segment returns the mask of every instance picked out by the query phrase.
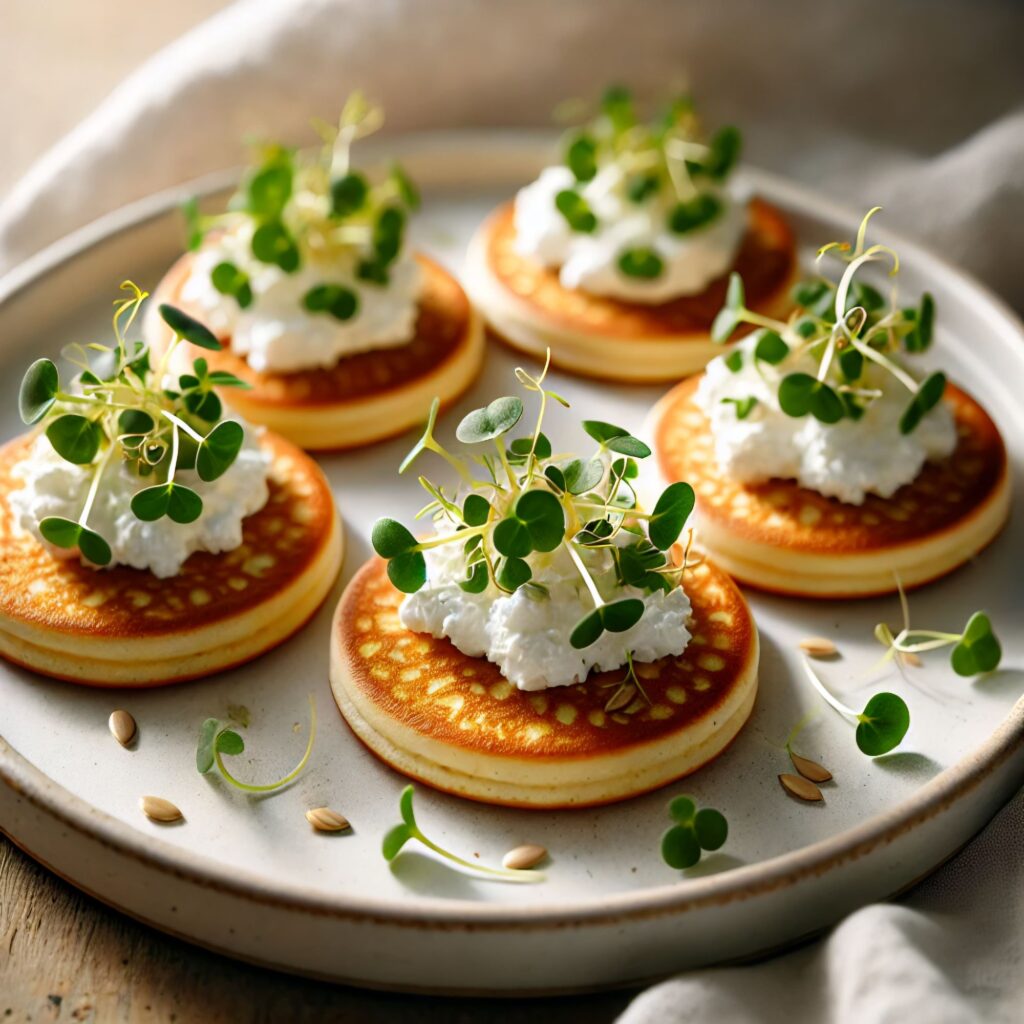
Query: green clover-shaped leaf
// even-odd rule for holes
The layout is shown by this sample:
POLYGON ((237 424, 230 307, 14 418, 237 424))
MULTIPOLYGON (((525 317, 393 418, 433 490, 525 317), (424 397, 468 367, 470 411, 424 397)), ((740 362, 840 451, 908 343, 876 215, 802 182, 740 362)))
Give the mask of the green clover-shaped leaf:
POLYGON ((215 336, 206 326, 196 319, 173 305, 163 303, 158 308, 160 316, 176 335, 196 346, 210 350, 219 350, 223 347, 215 336))
POLYGON ((369 191, 369 187, 365 176, 355 171, 351 171, 331 181, 330 187, 331 201, 331 217, 346 217, 356 212, 363 207, 369 191))
POLYGON ((517 397, 505 396, 494 400, 485 407, 471 412, 465 416, 456 429, 456 436, 462 443, 477 443, 493 439, 512 429, 523 415, 523 402, 517 397))
POLYGON ((45 415, 53 405, 59 392, 59 375, 55 363, 49 359, 41 358, 32 363, 24 375, 19 392, 19 412, 22 419, 26 424, 35 423, 45 415))
POLYGON ((290 158, 286 152, 279 150, 273 156, 270 163, 259 170, 249 179, 247 191, 247 210, 259 219, 274 219, 279 218, 292 193, 293 173, 290 158))
POLYGON ((570 637, 570 644, 577 649, 583 649, 595 643, 605 631, 618 633, 627 631, 638 622, 643 615, 645 607, 643 601, 637 598, 627 598, 615 602, 599 606, 582 619, 575 627, 570 637))
POLYGON ((930 346, 933 334, 935 310, 934 300, 931 294, 927 292, 923 294, 919 308, 914 313, 913 321, 914 326, 904 339, 904 346, 908 352, 919 353, 927 350, 930 346))
POLYGON ((211 282, 216 290, 221 293, 235 298, 239 306, 244 309, 251 305, 253 296, 250 280, 247 274, 230 261, 222 261, 213 268, 210 277, 211 282))
POLYGON ((196 755, 196 766, 199 774, 207 774, 215 765, 215 745, 220 722, 214 718, 208 718, 202 723, 199 732, 196 755))
POLYGON ((651 450, 645 443, 634 437, 625 429, 615 425, 595 420, 584 420, 581 425, 587 434, 606 448, 614 452, 636 458, 646 458, 651 454, 651 450))
POLYGON ((683 870, 694 866, 699 862, 701 855, 701 847, 693 828, 681 825, 676 825, 669 828, 663 835, 661 843, 661 849, 662 857, 669 866, 677 870, 683 870))
POLYGON ((496 581, 501 588, 509 592, 514 591, 531 579, 532 571, 528 563, 520 557, 510 556, 499 560, 495 573, 496 581))
POLYGON ((725 404, 732 404, 735 409, 737 419, 742 420, 746 419, 757 405, 758 401, 756 397, 751 396, 747 396, 742 398, 729 397, 721 399, 721 402, 725 404))
POLYGON ((487 522, 491 511, 491 505, 483 496, 475 493, 467 496, 463 505, 463 519, 468 527, 480 526, 487 522))
POLYGON ((583 494, 591 490, 600 483, 605 474, 605 467, 600 459, 595 458, 590 460, 572 459, 561 467, 566 489, 572 494, 576 495, 583 494))
POLYGON ((77 414, 66 414, 54 419, 47 428, 46 435, 54 449, 65 461, 78 465, 90 464, 97 454, 104 435, 99 423, 77 414))
POLYGON ((196 470, 201 480, 208 481, 217 480, 235 462, 244 441, 244 430, 238 422, 231 420, 226 420, 219 423, 208 433, 198 451, 196 461, 196 470))
POLYGON ((902 698, 893 693, 883 692, 871 697, 861 714, 857 716, 856 741, 858 748, 867 755, 874 757, 887 753, 897 747, 905 736, 910 724, 909 710, 902 698))
POLYGON ((559 191, 555 198, 556 209, 560 212, 573 231, 579 233, 591 233, 596 230, 598 222, 587 201, 577 191, 570 189, 559 191))
POLYGON ((240 735, 235 731, 230 729, 223 729, 217 734, 215 747, 217 752, 230 755, 237 755, 244 752, 245 746, 244 741, 240 735))
POLYGON ((754 350, 754 359, 773 365, 781 363, 789 354, 790 350, 788 345, 777 332, 767 329, 762 329, 758 334, 754 350))
POLYGON ((946 376, 941 372, 933 372, 919 386, 917 391, 902 416, 899 423, 900 432, 905 435, 910 433, 918 426, 925 415, 940 402, 946 388, 946 376))
POLYGON ((845 406, 837 393, 827 384, 806 373, 792 373, 783 378, 778 388, 778 398, 780 407, 787 415, 798 418, 810 414, 821 422, 828 424, 835 423, 842 419, 845 413, 845 406))
POLYGON ((181 524, 188 524, 198 519, 202 512, 203 504, 200 495, 190 488, 172 481, 145 488, 133 495, 130 505, 132 512, 139 520, 147 522, 158 520, 166 515, 174 522, 181 524))
POLYGON ((593 179, 597 172, 597 144, 593 137, 585 133, 580 133, 573 138, 567 147, 565 162, 578 182, 585 182, 593 179))
POLYGON ((102 536, 81 524, 63 517, 51 516, 42 519, 39 524, 40 533, 49 543, 62 548, 78 548, 82 555, 91 563, 101 566, 109 564, 112 559, 112 552, 109 545, 102 536))
POLYGON ((303 306, 310 312, 326 312, 335 319, 344 322, 354 317, 358 310, 359 303, 357 294, 349 288, 336 284, 320 284, 311 288, 303 297, 303 306))
POLYGON ((742 147, 742 136, 735 126, 723 126, 710 140, 708 153, 700 162, 700 169, 714 179, 720 181, 726 178, 739 158, 742 147))
POLYGON ((718 217, 722 209, 722 204, 718 199, 708 193, 699 193, 691 199, 677 203, 670 212, 668 216, 668 225, 671 231, 677 234, 683 234, 693 231, 706 225, 718 217))
POLYGON ((666 550, 676 542, 695 504, 695 495, 692 487, 687 482, 677 482, 668 486, 662 493, 655 506, 648 525, 648 533, 651 543, 661 550, 666 550))
POLYGON ((294 273, 299 267, 301 259, 296 242, 285 226, 280 221, 272 220, 262 224, 254 231, 251 242, 251 250, 256 259, 264 263, 277 266, 286 273, 294 273))
POLYGON ((646 280, 652 280, 661 276, 664 271, 664 262, 661 256, 651 247, 642 246, 628 249, 622 252, 618 258, 617 265, 620 271, 628 277, 646 280))
POLYGON ((1001 646, 992 628, 990 620, 986 613, 978 611, 971 616, 960 640, 951 651, 951 665, 957 674, 965 677, 993 671, 998 667, 1002 653, 1001 646))

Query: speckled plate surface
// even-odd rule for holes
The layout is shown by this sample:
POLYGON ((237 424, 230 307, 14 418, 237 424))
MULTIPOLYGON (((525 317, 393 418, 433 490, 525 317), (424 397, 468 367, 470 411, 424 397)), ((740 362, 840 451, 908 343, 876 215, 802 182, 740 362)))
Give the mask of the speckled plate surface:
MULTIPOLYGON (((899 620, 896 599, 827 604, 749 594, 762 639, 761 688, 751 721, 723 757, 684 783, 616 806, 571 812, 501 811, 420 788, 417 807, 422 827, 451 849, 492 863, 522 841, 544 844, 553 856, 543 885, 515 887, 459 874, 412 849, 391 867, 379 856, 380 836, 397 818, 397 796, 406 781, 376 761, 350 734, 334 708, 327 679, 329 623, 334 599, 369 554, 368 527, 382 511, 408 520, 421 500, 413 483, 394 474, 409 438, 321 459, 346 518, 348 545, 341 581, 321 613, 294 639, 251 665, 212 678, 157 691, 112 694, 68 685, 0 664, 0 828, 49 867, 114 906, 156 927, 241 958, 311 975, 375 986, 436 991, 547 992, 618 985, 690 966, 751 956, 817 931, 859 905, 905 889, 967 841, 1024 779, 1024 595, 1021 591, 1024 417, 1013 385, 1024 379, 1022 326, 995 298, 949 265, 886 233, 881 215, 876 234, 900 248, 906 294, 930 288, 939 310, 935 359, 984 403, 1006 437, 1017 482, 1012 522, 990 549, 955 575, 913 594, 913 615, 920 624, 953 630, 973 608, 987 607, 1004 643, 1003 669, 974 682, 954 677, 940 653, 924 669, 879 671, 872 627, 878 619, 899 620), (870 762, 854 746, 851 728, 819 702, 799 675, 798 641, 809 634, 832 637, 843 655, 819 666, 822 677, 853 705, 879 689, 897 690, 910 704, 914 724, 899 752, 870 762), (199 722, 241 703, 253 714, 236 772, 258 780, 290 767, 305 745, 309 691, 319 704, 320 730, 310 767, 292 788, 266 798, 248 797, 194 771, 194 744, 199 722), (667 869, 658 851, 668 797, 682 790, 728 814, 729 843, 685 875, 667 869), (819 712, 799 741, 800 752, 825 762, 836 775, 821 804, 800 804, 783 793, 775 776, 789 766, 780 744, 795 720, 812 707, 819 712), (350 834, 314 834, 302 816, 308 807, 327 804, 343 812, 355 826, 350 834), (137 809, 144 792, 179 804, 186 821, 170 828, 151 824, 137 809), (120 704, 140 723, 137 746, 125 751, 109 736, 105 719, 120 704)), ((8 397, 0 406, 0 439, 18 433, 14 397, 24 365, 72 340, 102 338, 116 286, 128 274, 151 288, 179 253, 182 231, 175 207, 179 194, 138 203, 59 244, 0 281, 0 379, 8 397)), ((542 166, 549 144, 534 137, 482 134, 393 141, 427 198, 413 240, 454 270, 479 219, 542 166)), ((803 251, 833 237, 852 237, 859 217, 767 176, 750 173, 755 189, 790 215, 803 251)), ((662 388, 600 385, 554 374, 554 383, 578 412, 639 429, 662 388)), ((510 388, 516 356, 494 344, 479 382, 440 425, 445 436, 465 411, 510 388)), ((574 419, 564 414, 550 423, 565 448, 584 440, 574 419)))

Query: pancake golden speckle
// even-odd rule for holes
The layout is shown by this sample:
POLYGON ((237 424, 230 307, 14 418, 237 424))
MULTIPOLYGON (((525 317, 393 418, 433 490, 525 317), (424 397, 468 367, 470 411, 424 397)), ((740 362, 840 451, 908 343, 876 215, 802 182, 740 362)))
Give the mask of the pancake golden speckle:
POLYGON ((149 686, 204 676, 251 659, 282 642, 304 624, 322 603, 337 576, 342 556, 342 531, 329 487, 317 465, 291 443, 267 433, 260 442, 271 452, 268 502, 243 522, 243 545, 221 554, 198 551, 189 557, 178 575, 161 580, 149 572, 122 566, 101 570, 82 565, 78 557, 58 558, 29 533, 16 529, 7 497, 22 484, 11 470, 25 456, 32 438, 21 436, 0 448, 0 656, 47 675, 97 686, 149 686))
POLYGON ((669 480, 688 480, 696 491, 701 541, 720 565, 740 581, 772 591, 803 596, 854 597, 895 592, 898 577, 907 588, 920 585, 947 574, 969 560, 995 537, 1009 516, 1010 488, 1007 454, 1001 436, 988 414, 970 395, 950 384, 943 395, 955 418, 958 441, 952 456, 926 465, 917 478, 886 499, 870 494, 862 505, 849 505, 783 479, 747 486, 724 477, 718 472, 708 420, 693 399, 701 378, 680 383, 662 399, 653 412, 654 446, 662 473, 669 480))
MULTIPOLYGON (((467 262, 467 287, 495 334, 512 346, 541 358, 550 347, 552 363, 583 375, 625 381, 669 381, 698 371, 721 350, 708 338, 711 325, 724 300, 728 275, 723 275, 698 295, 684 296, 659 304, 630 302, 569 289, 560 284, 558 269, 547 268, 516 251, 513 202, 496 209, 472 241, 467 262)), ((791 307, 789 291, 796 278, 797 266, 794 238, 782 215, 765 201, 755 199, 750 202, 748 226, 733 267, 748 283, 749 308, 767 316, 785 317, 791 307)))
MULTIPOLYGON (((478 374, 483 359, 483 329, 479 318, 457 281, 433 259, 417 256, 424 277, 414 335, 408 343, 345 356, 332 367, 286 373, 254 372, 244 357, 231 350, 229 338, 221 338, 225 348, 217 352, 201 351, 195 346, 182 345, 189 360, 202 356, 214 371, 228 371, 250 385, 250 390, 226 388, 219 392, 224 401, 250 422, 263 424, 306 450, 327 450, 357 447, 395 436, 420 423, 435 395, 446 405, 456 399, 478 374)), ((186 254, 172 267, 156 292, 153 308, 163 301, 175 304, 202 318, 202 310, 190 309, 180 296, 191 269, 194 254, 186 254)), ((170 340, 169 330, 159 318, 150 317, 146 325, 151 346, 159 353, 170 340)))
POLYGON ((384 560, 372 559, 352 578, 335 612, 331 642, 331 684, 340 709, 358 738, 394 769, 448 792, 484 802, 523 807, 566 807, 610 803, 656 788, 693 771, 718 755, 735 737, 751 712, 757 688, 758 641, 756 628, 741 594, 726 574, 707 562, 688 570, 686 588, 692 603, 692 638, 683 655, 636 667, 647 701, 639 692, 621 708, 609 704, 622 679, 622 671, 592 674, 585 683, 537 692, 520 691, 505 679, 493 663, 461 653, 449 641, 405 630, 396 614, 403 597, 387 579, 384 560))

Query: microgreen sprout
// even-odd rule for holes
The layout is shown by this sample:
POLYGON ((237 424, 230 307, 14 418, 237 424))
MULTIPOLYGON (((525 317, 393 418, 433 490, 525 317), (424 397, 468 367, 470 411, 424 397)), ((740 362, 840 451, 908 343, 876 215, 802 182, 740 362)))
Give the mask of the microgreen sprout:
MULTIPOLYGON (((897 306, 895 284, 889 301, 874 287, 858 278, 859 271, 868 264, 881 261, 889 263, 889 277, 895 277, 900 267, 897 253, 885 244, 866 244, 867 227, 878 206, 863 217, 855 242, 832 242, 819 249, 817 261, 820 266, 826 256, 839 258, 845 266, 836 281, 821 273, 796 285, 793 294, 796 310, 785 323, 746 308, 743 281, 737 273, 731 274, 724 305, 713 322, 712 339, 724 344, 742 324, 756 328, 755 361, 779 367, 778 400, 783 413, 798 418, 809 415, 828 425, 844 419, 858 420, 881 392, 876 384, 880 371, 891 376, 908 391, 908 401, 898 425, 902 434, 910 434, 943 397, 947 378, 936 371, 919 380, 902 366, 901 355, 923 353, 931 344, 934 322, 934 300, 925 292, 917 307, 903 308, 897 306), (818 364, 814 373, 785 368, 798 362, 806 364, 808 354, 818 364)), ((743 363, 733 351, 729 368, 737 372, 743 363)), ((753 408, 737 402, 737 414, 741 419, 753 408)))
POLYGON ((903 585, 897 580, 903 618, 903 628, 894 636, 889 626, 884 623, 877 624, 874 633, 880 643, 887 648, 884 660, 889 660, 899 653, 916 655, 945 647, 951 647, 950 662, 955 673, 965 678, 993 671, 998 667, 1002 654, 1001 646, 994 632, 988 615, 983 611, 972 612, 961 634, 912 628, 910 624, 909 607, 903 585))
POLYGON ((856 743, 861 752, 873 758, 889 752, 897 747, 905 736, 910 724, 909 708, 900 696, 889 692, 879 692, 869 699, 862 712, 858 712, 839 701, 825 686, 814 671, 807 659, 802 658, 803 666, 808 679, 825 702, 848 721, 856 724, 856 743))
MULTIPOLYGON (((230 772, 223 759, 223 755, 236 756, 244 752, 245 744, 240 734, 230 726, 215 718, 207 718, 200 727, 196 756, 196 766, 200 774, 208 774, 216 766, 220 774, 229 784, 247 793, 269 793, 283 788, 299 776, 309 761, 316 736, 317 718, 314 696, 309 694, 310 714, 309 736, 304 754, 294 768, 277 781, 265 784, 248 783, 238 779, 230 772)), ((236 718, 243 727, 247 724, 248 712, 242 708, 245 714, 236 718)))
POLYGON ((677 796, 671 800, 668 806, 669 814, 674 823, 662 836, 661 849, 663 858, 670 867, 681 870, 693 867, 700 861, 703 851, 715 851, 723 846, 728 836, 728 825, 725 816, 719 811, 709 808, 697 809, 694 799, 687 796, 677 796))
POLYGON ((460 458, 445 449, 434 436, 437 411, 436 399, 424 432, 400 466, 404 472, 426 451, 438 454, 459 472, 463 497, 422 477, 418 480, 430 499, 419 516, 432 515, 438 532, 428 540, 419 540, 406 526, 388 517, 375 522, 370 539, 376 552, 388 561, 388 576, 399 590, 413 594, 427 582, 425 551, 443 545, 460 545, 465 564, 464 591, 478 594, 491 586, 498 595, 533 586, 532 595, 544 600, 544 590, 533 581, 535 561, 561 549, 569 557, 593 606, 571 631, 571 644, 578 650, 592 645, 606 632, 621 633, 635 626, 646 610, 641 594, 678 587, 684 568, 667 555, 682 533, 695 501, 691 485, 679 481, 665 488, 650 512, 641 507, 630 481, 637 477, 638 461, 651 455, 650 447, 621 427, 600 421, 583 421, 583 430, 598 444, 595 453, 585 459, 556 455, 542 429, 550 401, 566 407, 566 400, 546 387, 547 363, 538 378, 519 367, 515 375, 527 393, 539 397, 539 408, 531 432, 508 441, 508 435, 525 415, 524 402, 518 397, 504 396, 466 415, 455 430, 457 439, 478 449, 460 458))
POLYGON ((182 339, 202 349, 216 350, 222 347, 213 334, 202 324, 175 307, 163 304, 158 312, 174 334, 157 367, 150 366, 150 354, 144 343, 127 337, 147 294, 128 280, 121 287, 129 296, 116 301, 113 319, 114 345, 76 344, 65 349, 64 355, 79 371, 67 389, 62 387, 57 364, 46 358, 35 361, 22 378, 18 408, 25 423, 39 425, 60 458, 91 473, 91 481, 78 519, 45 516, 38 526, 45 540, 61 548, 77 548, 89 562, 103 567, 113 560, 109 542, 89 526, 89 518, 109 467, 126 464, 142 484, 131 500, 131 511, 139 520, 152 521, 166 516, 177 523, 192 523, 203 511, 201 495, 175 478, 180 470, 194 470, 202 481, 214 481, 234 463, 245 436, 237 421, 221 420, 222 406, 213 387, 249 387, 230 373, 210 370, 204 358, 195 359, 192 373, 181 374, 169 385, 167 370, 172 352, 182 339))
MULTIPOLYGON (((383 180, 375 182, 351 166, 352 143, 378 130, 383 122, 382 112, 357 91, 346 101, 337 125, 315 123, 324 144, 318 153, 297 152, 277 144, 259 146, 254 165, 224 214, 204 217, 193 199, 184 206, 190 249, 198 249, 209 232, 247 229, 251 235, 250 256, 258 263, 274 266, 290 275, 305 265, 344 267, 361 282, 383 287, 389 283, 391 267, 402 251, 407 215, 419 207, 419 193, 402 168, 395 163, 383 180)), ((340 281, 325 280, 306 291, 302 301, 305 310, 344 322, 358 315, 359 305, 356 293, 340 281)), ((235 299, 242 309, 255 301, 250 274, 228 259, 216 265, 210 275, 214 289, 235 299)))
POLYGON ((528 883, 543 881, 545 876, 541 873, 530 869, 520 869, 498 868, 472 862, 456 855, 430 840, 420 829, 416 821, 413 805, 414 787, 408 784, 400 795, 399 808, 402 821, 387 832, 382 841, 382 852, 385 859, 391 863, 410 840, 417 841, 453 864, 497 880, 528 883))
MULTIPOLYGON (((725 127, 707 140, 688 97, 677 98, 664 112, 649 122, 640 120, 631 94, 617 85, 606 91, 599 107, 588 122, 569 131, 564 142, 564 162, 575 178, 574 186, 556 193, 554 204, 573 232, 587 234, 597 231, 601 222, 582 192, 602 168, 615 164, 620 169, 623 198, 639 207, 661 197, 667 198, 666 230, 678 236, 706 227, 720 215, 724 206, 715 193, 729 175, 740 153, 740 135, 734 127, 725 127)), ((622 249, 617 258, 618 269, 627 277, 651 280, 664 274, 664 259, 655 249, 645 246, 622 249)))

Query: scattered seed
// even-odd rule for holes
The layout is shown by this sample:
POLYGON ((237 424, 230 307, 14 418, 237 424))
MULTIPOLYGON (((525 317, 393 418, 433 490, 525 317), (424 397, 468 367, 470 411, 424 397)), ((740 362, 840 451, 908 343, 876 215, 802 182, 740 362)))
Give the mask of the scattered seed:
POLYGON ((183 814, 177 806, 163 798, 152 796, 142 796, 139 801, 140 809, 153 821, 161 823, 171 823, 183 819, 183 814))
POLYGON ((798 775, 783 773, 778 776, 780 782, 785 790, 799 799, 812 802, 822 800, 823 796, 819 788, 812 782, 798 775))
POLYGON ((799 644, 800 648, 811 657, 824 658, 835 656, 838 652, 836 645, 829 638, 819 637, 808 637, 801 640, 799 644))
POLYGON ((637 690, 634 684, 627 684, 622 686, 614 693, 605 706, 605 712, 614 712, 624 707, 630 703, 636 694, 637 690))
POLYGON ((899 652, 900 659, 903 665, 910 667, 921 667, 923 663, 922 659, 914 652, 899 652))
POLYGON ((111 733, 122 746, 128 747, 137 735, 137 723, 130 713, 121 709, 112 712, 108 720, 108 726, 111 733))
POLYGON ((337 832, 346 830, 351 828, 349 821, 341 814, 327 807, 321 807, 307 810, 305 814, 306 819, 316 830, 324 832, 337 832))
POLYGON ((501 863, 505 869, 522 870, 534 867, 547 857, 547 850, 542 846, 534 844, 524 844, 506 853, 501 863))
POLYGON ((813 782, 818 783, 830 781, 833 777, 831 772, 819 763, 803 757, 790 750, 789 755, 794 767, 805 778, 813 782))

